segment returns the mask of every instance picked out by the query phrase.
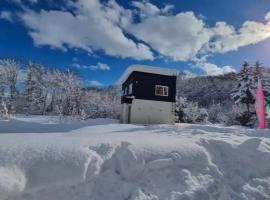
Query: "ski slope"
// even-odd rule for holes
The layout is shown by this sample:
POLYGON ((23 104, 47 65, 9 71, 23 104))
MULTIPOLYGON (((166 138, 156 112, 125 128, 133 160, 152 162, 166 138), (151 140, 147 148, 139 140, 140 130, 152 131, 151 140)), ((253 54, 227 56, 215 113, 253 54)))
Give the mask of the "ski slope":
POLYGON ((270 130, 254 130, 237 127, 226 127, 215 125, 192 125, 188 124, 143 126, 139 125, 124 125, 108 119, 99 119, 82 122, 70 121, 60 122, 54 117, 25 117, 21 116, 9 121, 0 121, 0 200, 7 200, 99 200, 213 200, 248 199, 265 200, 270 199, 270 130))

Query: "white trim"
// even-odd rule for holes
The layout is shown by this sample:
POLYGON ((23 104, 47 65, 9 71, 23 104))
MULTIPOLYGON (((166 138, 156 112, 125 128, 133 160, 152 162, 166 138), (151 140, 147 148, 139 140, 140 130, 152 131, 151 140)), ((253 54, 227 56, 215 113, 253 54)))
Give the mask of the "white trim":
POLYGON ((125 98, 135 99, 135 96, 126 96, 125 98))
POLYGON ((135 71, 148 73, 155 74, 171 76, 176 76, 178 75, 178 71, 177 70, 165 68, 155 67, 144 65, 131 65, 124 73, 121 77, 118 82, 118 84, 122 84, 127 80, 131 73, 135 71))

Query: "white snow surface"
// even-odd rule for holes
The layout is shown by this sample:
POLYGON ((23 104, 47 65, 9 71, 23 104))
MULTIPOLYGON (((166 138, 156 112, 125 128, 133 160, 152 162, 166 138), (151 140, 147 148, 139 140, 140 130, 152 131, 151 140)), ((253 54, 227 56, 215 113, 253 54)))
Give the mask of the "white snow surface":
POLYGON ((270 199, 270 130, 254 130, 237 127, 225 127, 217 125, 190 125, 186 124, 145 126, 141 125, 130 125, 118 124, 115 120, 103 119, 89 120, 85 122, 74 121, 58 122, 56 117, 25 117, 21 116, 9 121, 0 121, 0 200, 123 200, 231 200, 245 200, 249 199, 264 200, 270 199))
POLYGON ((122 84, 127 80, 131 73, 135 71, 140 72, 150 73, 155 74, 171 76, 176 76, 178 75, 178 71, 173 69, 163 68, 159 67, 155 67, 144 65, 132 65, 127 68, 127 69, 120 78, 118 82, 120 84, 122 84))

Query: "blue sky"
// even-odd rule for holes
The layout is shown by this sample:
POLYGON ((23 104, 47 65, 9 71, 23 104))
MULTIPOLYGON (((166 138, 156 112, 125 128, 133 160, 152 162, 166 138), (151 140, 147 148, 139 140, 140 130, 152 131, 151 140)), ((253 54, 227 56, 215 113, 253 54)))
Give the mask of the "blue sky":
POLYGON ((74 1, 60 0, 56 1, 48 0, 0 0, 0 59, 9 57, 17 59, 23 63, 29 60, 41 63, 48 67, 64 69, 71 68, 76 71, 92 85, 107 85, 115 83, 126 68, 132 64, 143 64, 171 68, 199 75, 205 74, 214 75, 239 70, 244 60, 252 63, 258 60, 268 67, 270 66, 270 0, 228 0, 224 1, 208 0, 175 0, 167 1, 155 0, 149 1, 101 0, 80 0, 74 1))

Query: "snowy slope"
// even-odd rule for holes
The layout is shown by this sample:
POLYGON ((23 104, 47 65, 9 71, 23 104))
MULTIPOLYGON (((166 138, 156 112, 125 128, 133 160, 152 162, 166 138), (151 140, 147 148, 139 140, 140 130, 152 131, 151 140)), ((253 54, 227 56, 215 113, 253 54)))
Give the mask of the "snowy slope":
POLYGON ((180 124, 176 126, 164 125, 146 126, 136 125, 121 125, 112 120, 98 119, 85 122, 73 122, 57 123, 55 118, 26 118, 20 117, 9 122, 0 120, 0 199, 51 200, 106 200, 193 200, 220 199, 224 200, 235 199, 270 199, 270 131, 252 130, 235 127, 227 127, 207 125, 194 125, 180 124))

